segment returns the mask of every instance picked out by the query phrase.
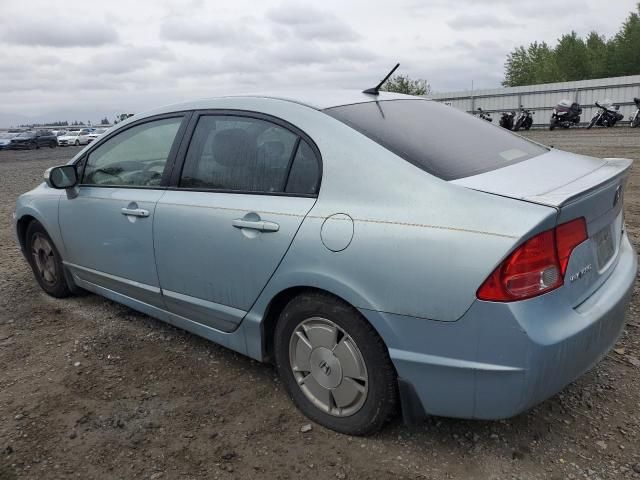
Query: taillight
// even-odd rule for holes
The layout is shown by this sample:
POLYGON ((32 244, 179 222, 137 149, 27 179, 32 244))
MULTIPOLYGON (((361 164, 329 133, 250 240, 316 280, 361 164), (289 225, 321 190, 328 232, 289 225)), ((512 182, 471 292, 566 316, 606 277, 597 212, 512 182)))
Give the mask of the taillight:
POLYGON ((573 249, 587 239, 586 223, 583 217, 560 225, 555 228, 541 233, 524 242, 503 261, 485 281, 477 292, 477 297, 482 300, 503 302, 527 299, 550 291, 562 286, 569 258, 573 249))
POLYGON ((587 239, 587 232, 585 219, 581 217, 566 223, 556 226, 556 243, 561 270, 563 277, 566 271, 570 255, 575 247, 587 239))

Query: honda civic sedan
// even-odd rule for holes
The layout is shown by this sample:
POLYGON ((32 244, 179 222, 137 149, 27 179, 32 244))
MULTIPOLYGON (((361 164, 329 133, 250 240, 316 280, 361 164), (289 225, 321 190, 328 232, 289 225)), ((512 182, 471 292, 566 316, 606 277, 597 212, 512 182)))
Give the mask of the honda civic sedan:
POLYGON ((78 153, 68 164, 47 170, 43 184, 19 197, 14 218, 18 241, 43 291, 61 298, 84 288, 261 361, 273 361, 287 391, 301 411, 319 424, 347 434, 371 434, 399 411, 408 423, 430 415, 486 419, 511 417, 550 397, 592 367, 613 346, 621 332, 637 269, 637 258, 625 230, 623 204, 631 160, 590 158, 545 147, 445 105, 417 97, 347 91, 307 92, 286 96, 237 96, 173 105, 128 118, 78 153))

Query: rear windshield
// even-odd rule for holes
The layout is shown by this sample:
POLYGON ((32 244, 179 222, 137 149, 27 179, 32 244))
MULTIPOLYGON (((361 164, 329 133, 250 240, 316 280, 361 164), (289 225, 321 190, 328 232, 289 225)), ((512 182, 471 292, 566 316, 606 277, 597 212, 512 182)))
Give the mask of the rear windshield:
POLYGON ((452 107, 428 100, 391 100, 386 101, 362 103, 335 107, 323 110, 328 114, 355 129, 399 156, 429 173, 445 180, 453 180, 493 170, 535 157, 549 151, 543 147, 452 107))

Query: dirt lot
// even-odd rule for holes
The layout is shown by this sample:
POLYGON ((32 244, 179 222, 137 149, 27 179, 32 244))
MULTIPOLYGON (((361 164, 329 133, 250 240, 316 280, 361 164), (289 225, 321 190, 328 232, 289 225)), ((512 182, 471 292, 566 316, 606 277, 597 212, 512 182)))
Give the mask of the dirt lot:
MULTIPOLYGON (((291 405, 271 366, 263 365, 92 294, 59 301, 42 294, 14 242, 10 218, 17 195, 39 184, 44 169, 72 157, 73 148, 29 152, 0 152, 0 392, 0 479, 29 478, 148 478, 295 479, 303 477, 325 479, 613 479, 640 478, 640 366, 632 364, 640 357, 640 296, 637 286, 628 317, 628 326, 614 351, 594 370, 556 396, 531 411, 509 421, 486 422, 431 418, 421 426, 408 428, 397 420, 375 437, 357 438, 340 435, 315 425, 307 434, 299 430, 310 422, 291 405)), ((640 131, 619 128, 613 131, 541 131, 528 134, 539 141, 579 153, 640 159, 640 131)), ((636 163, 627 195, 627 222, 636 247, 640 244, 640 164, 636 163)))

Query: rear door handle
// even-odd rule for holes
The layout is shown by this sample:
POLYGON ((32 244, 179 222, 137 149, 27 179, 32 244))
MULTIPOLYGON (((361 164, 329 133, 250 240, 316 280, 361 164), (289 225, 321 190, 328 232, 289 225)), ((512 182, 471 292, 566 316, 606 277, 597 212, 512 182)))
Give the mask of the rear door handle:
POLYGON ((145 217, 149 217, 149 211, 144 209, 136 208, 121 208, 121 213, 126 216, 145 217))
POLYGON ((256 230, 263 232, 276 232, 279 230, 279 226, 277 223, 259 220, 260 221, 245 220, 243 218, 232 220, 232 225, 237 228, 240 228, 256 230))

